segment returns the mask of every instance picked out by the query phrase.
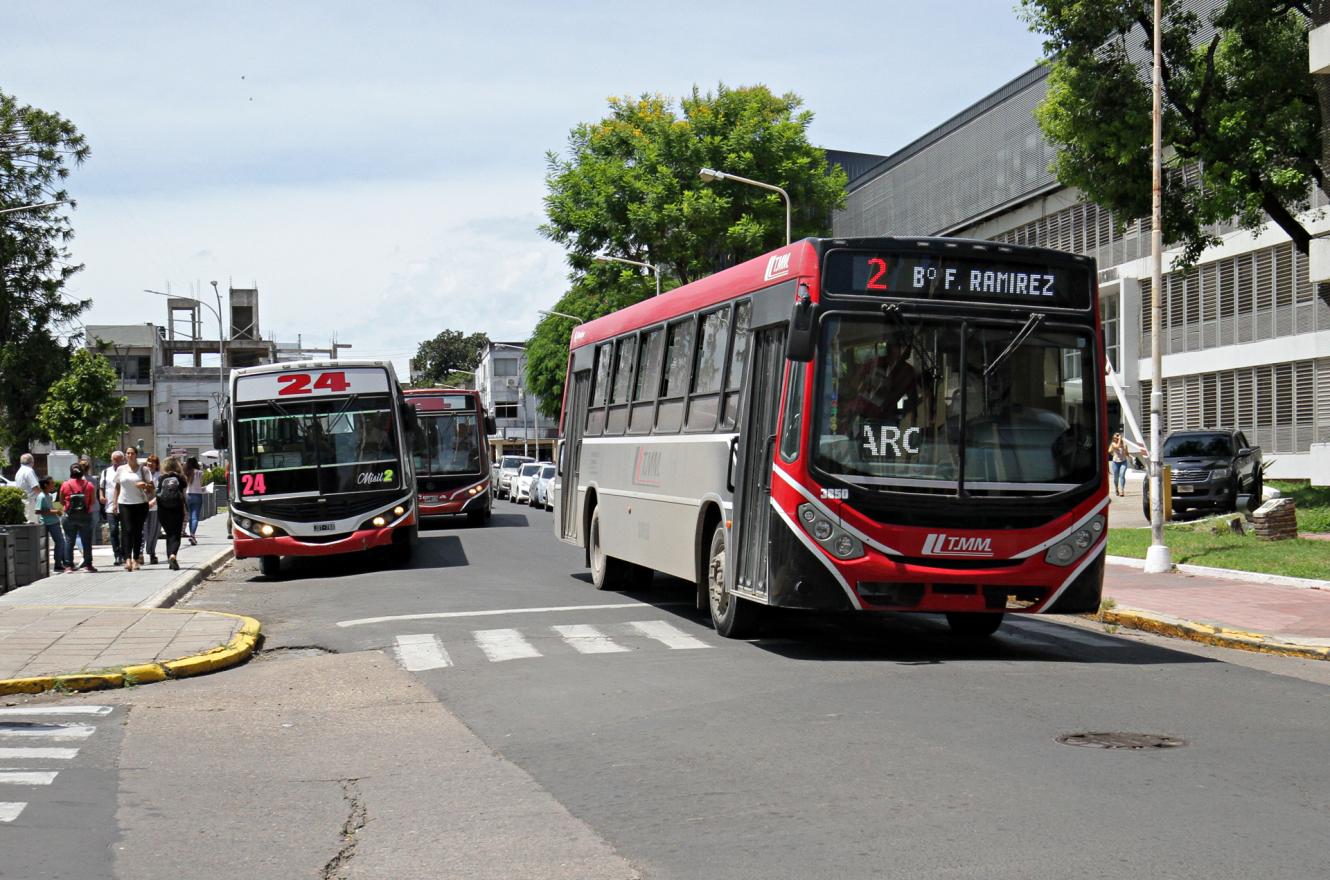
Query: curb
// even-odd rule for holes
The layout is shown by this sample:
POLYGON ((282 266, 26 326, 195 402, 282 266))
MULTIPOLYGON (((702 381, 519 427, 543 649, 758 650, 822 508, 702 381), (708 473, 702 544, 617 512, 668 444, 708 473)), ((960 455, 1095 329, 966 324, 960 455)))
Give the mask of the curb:
MULTIPOLYGON (((1330 581, 1239 570, 1186 564, 1174 564, 1174 571, 1185 574, 1252 583, 1259 583, 1303 589, 1330 590, 1330 581)), ((1136 558, 1107 555, 1104 560, 1109 564, 1144 569, 1145 560, 1136 558)))
POLYGON ((234 545, 222 549, 155 594, 134 606, 140 608, 171 608, 197 585, 234 559, 234 545))
POLYGON ((1101 611, 1098 616, 1099 621, 1170 637, 1184 639, 1213 646, 1306 659, 1330 660, 1330 646, 1315 646, 1286 641, 1263 634, 1200 623, 1157 613, 1123 607, 1101 611))
POLYGON ((0 695, 35 694, 54 689, 73 691, 87 691, 116 688, 200 675, 228 668, 246 662, 253 654, 261 633, 261 625, 258 620, 246 616, 207 611, 187 613, 204 613, 241 620, 242 625, 229 642, 202 653, 174 660, 116 667, 96 672, 0 680, 0 695))

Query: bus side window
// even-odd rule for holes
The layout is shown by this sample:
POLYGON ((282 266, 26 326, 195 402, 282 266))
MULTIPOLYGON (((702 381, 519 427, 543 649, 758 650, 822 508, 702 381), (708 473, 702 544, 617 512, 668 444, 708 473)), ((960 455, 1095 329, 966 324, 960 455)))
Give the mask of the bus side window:
POLYGON ((751 300, 746 300, 737 304, 733 337, 725 384, 724 403, 720 426, 720 430, 733 430, 737 422, 738 415, 740 391, 750 337, 749 325, 751 306, 751 300))
POLYGON ((632 397, 631 413, 628 434, 650 434, 654 417, 656 394, 659 385, 664 338, 664 328, 657 328, 648 331, 642 336, 641 351, 638 361, 635 385, 632 397))
POLYGON ((790 363, 788 379, 785 391, 785 400, 780 447, 780 454, 783 461, 792 462, 798 458, 801 438, 804 389, 804 371, 805 365, 802 361, 790 363))
POLYGON ((627 425, 629 413, 628 409, 629 391, 632 384, 637 338, 634 334, 618 340, 613 372, 613 379, 605 430, 607 434, 623 434, 627 425))
POLYGON ((657 411, 655 433, 674 433, 678 431, 682 421, 684 402, 690 375, 692 344, 695 331, 696 318, 691 316, 683 320, 668 324, 661 399, 657 411))
POLYGON ((702 315, 701 330, 692 379, 692 392, 689 398, 686 428, 691 431, 710 431, 715 429, 729 335, 730 308, 725 308, 702 315))
POLYGON ((604 406, 608 396, 611 374, 611 358, 613 350, 613 342, 598 346, 595 356, 595 365, 593 373, 593 384, 585 431, 586 436, 599 436, 604 429, 605 415, 604 406))

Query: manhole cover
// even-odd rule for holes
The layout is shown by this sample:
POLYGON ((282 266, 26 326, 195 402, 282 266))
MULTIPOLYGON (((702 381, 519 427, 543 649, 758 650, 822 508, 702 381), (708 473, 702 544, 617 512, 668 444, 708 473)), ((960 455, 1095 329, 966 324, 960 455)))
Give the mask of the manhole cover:
POLYGON ((1180 738, 1156 734, 1124 732, 1089 732, 1062 735, 1057 738, 1057 742, 1068 745, 1107 749, 1117 749, 1140 750, 1174 748, 1187 745, 1186 741, 1180 738))

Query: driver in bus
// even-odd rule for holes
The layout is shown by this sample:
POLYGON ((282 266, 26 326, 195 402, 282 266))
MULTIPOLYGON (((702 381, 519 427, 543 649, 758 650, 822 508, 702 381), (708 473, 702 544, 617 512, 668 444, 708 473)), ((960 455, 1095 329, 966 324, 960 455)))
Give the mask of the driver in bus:
POLYGON ((913 400, 917 392, 920 373, 906 360, 907 348, 894 340, 889 340, 883 353, 871 356, 861 365, 847 383, 846 402, 840 407, 855 435, 863 423, 884 421, 896 427, 903 411, 907 413, 913 411, 913 400))

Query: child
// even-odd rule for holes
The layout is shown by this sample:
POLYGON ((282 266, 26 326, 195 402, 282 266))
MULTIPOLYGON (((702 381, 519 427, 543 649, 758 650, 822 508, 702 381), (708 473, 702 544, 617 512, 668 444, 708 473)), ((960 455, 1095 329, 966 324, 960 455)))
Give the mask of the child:
POLYGON ((40 493, 37 499, 36 511, 44 528, 50 536, 54 555, 53 572, 62 574, 73 570, 72 558, 68 555, 61 521, 64 505, 55 491, 55 480, 49 475, 40 480, 40 493))

